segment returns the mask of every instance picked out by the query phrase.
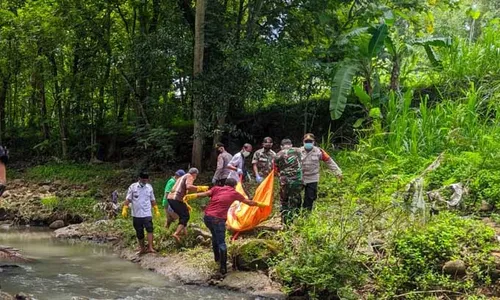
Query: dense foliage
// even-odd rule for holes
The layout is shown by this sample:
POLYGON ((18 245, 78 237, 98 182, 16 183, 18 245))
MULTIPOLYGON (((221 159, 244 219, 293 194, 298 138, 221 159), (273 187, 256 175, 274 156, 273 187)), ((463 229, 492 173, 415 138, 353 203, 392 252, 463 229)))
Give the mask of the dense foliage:
MULTIPOLYGON (((203 147, 197 154, 208 158, 211 143, 222 140, 234 151, 245 141, 257 142, 264 136, 289 137, 298 143, 303 132, 314 131, 320 138, 321 146, 333 154, 344 172, 344 181, 338 184, 328 172, 322 172, 319 198, 312 213, 299 216, 291 226, 274 237, 282 250, 271 263, 271 274, 291 294, 323 299, 368 299, 445 297, 466 298, 500 295, 495 284, 500 275, 496 234, 480 217, 500 209, 500 4, 493 0, 386 0, 314 0, 280 1, 257 0, 195 1, 206 4, 202 68, 194 75, 196 35, 194 1, 3 0, 0 4, 0 139, 12 147, 15 160, 54 157, 79 160, 136 158, 123 165, 132 170, 156 167, 169 168, 174 161, 188 162, 191 148, 203 147), (466 268, 462 275, 445 273, 445 264, 460 260, 466 268), (458 185, 463 193, 459 206, 450 204, 458 185)), ((114 178, 130 175, 104 164, 87 168, 81 165, 53 164, 31 168, 23 175, 34 180, 61 179, 74 183, 85 182, 93 187, 87 194, 71 199, 43 198, 44 206, 91 215, 92 195, 103 184, 112 185, 114 178)), ((154 238, 159 250, 169 252, 177 248, 163 227, 154 238)), ((110 228, 122 232, 126 242, 135 243, 130 223, 118 218, 110 228)), ((165 177, 153 183, 160 199, 165 177)), ((200 202, 194 209, 193 222, 200 224, 200 202)), ((184 247, 195 245, 193 236, 184 247)))

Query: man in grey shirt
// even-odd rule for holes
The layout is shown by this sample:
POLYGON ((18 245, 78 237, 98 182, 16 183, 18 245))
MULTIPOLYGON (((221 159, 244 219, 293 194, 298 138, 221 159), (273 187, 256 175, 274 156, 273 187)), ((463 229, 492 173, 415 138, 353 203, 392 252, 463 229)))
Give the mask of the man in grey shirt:
POLYGON ((153 188, 149 183, 149 174, 142 172, 139 176, 138 182, 133 183, 128 189, 126 199, 122 211, 122 215, 125 219, 127 216, 127 211, 130 204, 132 205, 132 210, 133 224, 140 247, 138 254, 151 253, 156 252, 153 248, 153 226, 151 209, 154 208, 156 218, 160 215, 158 207, 156 204, 153 188), (147 251, 144 241, 144 229, 147 233, 148 245, 147 251))
POLYGON ((217 167, 214 175, 212 180, 212 184, 220 186, 224 186, 225 182, 229 175, 230 171, 227 167, 228 164, 231 160, 233 156, 225 150, 225 146, 221 143, 217 143, 216 145, 216 149, 219 153, 217 159, 217 167))

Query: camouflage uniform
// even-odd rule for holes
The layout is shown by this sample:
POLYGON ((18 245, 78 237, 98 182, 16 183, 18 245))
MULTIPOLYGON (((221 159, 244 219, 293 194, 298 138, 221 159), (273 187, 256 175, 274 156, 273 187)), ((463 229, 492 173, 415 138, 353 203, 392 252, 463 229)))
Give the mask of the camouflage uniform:
POLYGON ((279 173, 280 183, 280 196, 282 220, 286 225, 290 221, 300 208, 302 203, 301 195, 303 184, 301 154, 299 148, 290 148, 281 150, 276 156, 275 163, 276 168, 279 173))
POLYGON ((259 174, 262 178, 264 178, 271 172, 273 164, 273 161, 276 155, 276 153, 272 150, 267 151, 263 148, 256 151, 253 156, 252 163, 257 165, 257 169, 259 174))

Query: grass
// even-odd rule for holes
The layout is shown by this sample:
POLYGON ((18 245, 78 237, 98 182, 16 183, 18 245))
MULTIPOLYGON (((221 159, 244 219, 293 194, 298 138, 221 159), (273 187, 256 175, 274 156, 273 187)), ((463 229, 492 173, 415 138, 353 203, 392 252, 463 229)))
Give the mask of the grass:
POLYGON ((123 170, 116 169, 113 165, 107 164, 96 165, 88 164, 53 163, 43 165, 28 169, 24 175, 27 179, 39 181, 48 181, 63 180, 69 183, 74 184, 96 183, 100 183, 109 181, 116 177, 123 176, 124 172, 123 170))

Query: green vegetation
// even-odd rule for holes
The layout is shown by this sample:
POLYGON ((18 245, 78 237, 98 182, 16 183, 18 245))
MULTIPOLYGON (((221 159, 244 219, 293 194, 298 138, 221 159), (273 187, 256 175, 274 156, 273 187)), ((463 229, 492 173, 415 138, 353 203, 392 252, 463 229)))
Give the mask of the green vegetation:
MULTIPOLYGON (((13 160, 56 161, 8 174, 40 182, 58 181, 86 187, 73 195, 44 198, 41 202, 47 208, 77 213, 91 220, 103 217, 93 206, 114 189, 124 189, 134 180, 138 170, 150 169, 158 203, 174 162, 208 168, 213 144, 222 140, 234 154, 243 142, 258 143, 262 137, 292 138, 297 145, 303 133, 311 131, 321 138, 321 147, 332 153, 345 174, 341 184, 328 172, 323 172, 314 212, 301 215, 285 231, 257 236, 271 241, 245 241, 246 249, 235 243, 231 247, 232 255, 264 269, 292 295, 305 295, 315 299, 475 299, 499 295, 500 261, 497 255, 500 248, 492 223, 500 220, 500 5, 494 0, 365 1, 317 0, 279 1, 264 0, 192 1, 124 1, 117 3, 98 1, 6 1, 0 2, 0 138, 11 147, 13 160), (206 3, 203 44, 195 24, 195 7, 206 3), (119 170, 112 160, 127 168, 119 170), (83 164, 90 159, 96 164, 83 164)), ((170 236, 174 228, 164 229, 164 211, 161 218, 155 220, 155 245, 162 254, 191 249, 194 256, 209 252, 209 246, 192 231, 180 247, 170 236)), ((119 234, 127 245, 136 247, 131 221, 118 218, 101 228, 119 234)), ((190 223, 203 229, 202 208, 207 200, 195 199, 190 223)), ((197 180, 202 184, 210 181, 209 174, 197 180)))

